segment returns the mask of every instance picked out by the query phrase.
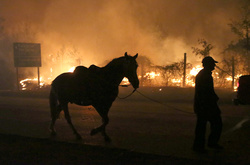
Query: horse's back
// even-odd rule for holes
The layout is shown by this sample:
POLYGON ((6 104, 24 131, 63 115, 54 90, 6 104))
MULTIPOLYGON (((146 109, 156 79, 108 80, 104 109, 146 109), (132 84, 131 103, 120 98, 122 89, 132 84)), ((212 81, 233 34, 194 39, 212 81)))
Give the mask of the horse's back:
POLYGON ((73 73, 69 72, 66 72, 61 74, 54 79, 52 83, 52 87, 53 85, 55 86, 60 85, 64 85, 68 84, 68 85, 80 82, 81 81, 83 81, 83 79, 87 78, 88 74, 89 73, 88 68, 87 68, 83 66, 77 66, 74 71, 73 73))
POLYGON ((83 66, 77 66, 73 73, 67 72, 69 73, 63 73, 56 77, 52 83, 52 88, 54 88, 58 95, 59 99, 64 100, 81 105, 85 105, 90 104, 89 101, 90 100, 97 102, 101 102, 109 100, 113 101, 116 97, 118 93, 118 88, 114 88, 110 89, 110 84, 107 83, 103 77, 103 73, 102 68, 99 67, 94 65, 92 65, 88 68, 87 68, 83 66))
POLYGON ((69 83, 69 79, 70 81, 73 77, 73 74, 69 72, 65 72, 67 73, 63 73, 58 76, 53 80, 51 85, 54 87, 60 85, 62 85, 66 83, 69 83))
POLYGON ((73 73, 76 75, 80 74, 84 74, 88 72, 88 68, 84 66, 77 66, 74 71, 73 73))
POLYGON ((95 74, 100 72, 101 70, 101 68, 93 64, 88 68, 91 73, 95 74))

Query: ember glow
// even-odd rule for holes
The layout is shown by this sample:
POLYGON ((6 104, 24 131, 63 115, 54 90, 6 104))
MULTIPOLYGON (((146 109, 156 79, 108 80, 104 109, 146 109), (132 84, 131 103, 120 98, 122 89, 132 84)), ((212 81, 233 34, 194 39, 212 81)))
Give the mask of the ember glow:
MULTIPOLYGON (((243 75, 241 74, 237 74, 239 75, 236 75, 234 79, 235 79, 234 82, 234 89, 232 90, 237 91, 238 85, 239 85, 237 81, 238 79, 239 81, 239 77, 243 75)), ((227 81, 232 82, 232 80, 233 80, 231 76, 228 76, 226 79, 227 81)))
MULTIPOLYGON (((144 82, 143 86, 155 86, 153 87, 159 86, 175 86, 182 87, 183 80, 183 76, 176 76, 170 79, 170 83, 168 83, 169 85, 165 82, 164 75, 163 73, 152 71, 148 72, 146 72, 143 76, 138 74, 138 78, 141 79, 143 78, 145 82, 144 82)), ((194 87, 195 85, 195 77, 202 68, 199 64, 188 71, 186 75, 185 86, 188 87, 194 87)), ((37 88, 37 78, 28 78, 20 81, 21 89, 23 90, 27 90, 35 88, 37 88)), ((51 82, 54 78, 55 77, 50 77, 46 79, 40 77, 40 87, 38 88, 42 88, 51 84, 51 82)), ((126 86, 130 85, 130 84, 129 80, 125 77, 124 77, 121 83, 122 86, 126 86)), ((232 83, 232 77, 229 76, 225 78, 225 80, 229 85, 231 81, 232 83)), ((237 89, 237 79, 242 75, 240 74, 235 76, 235 87, 233 88, 237 89)), ((214 71, 213 75, 215 79, 220 79, 219 75, 218 77, 218 72, 214 71)), ((74 67, 69 67, 68 71, 66 72, 72 72, 76 69, 75 65, 74 67)), ((51 76, 53 71, 51 68, 51 76)), ((168 76, 166 75, 165 75, 166 78, 168 76)))
POLYGON ((130 85, 130 83, 128 79, 129 78, 124 77, 121 83, 121 85, 130 85))
POLYGON ((190 72, 190 75, 195 76, 199 73, 198 72, 204 67, 201 67, 200 65, 196 65, 198 66, 192 68, 190 72))
POLYGON ((44 87, 45 83, 42 79, 42 76, 40 79, 40 83, 38 87, 38 78, 32 78, 34 79, 30 78, 24 79, 20 81, 21 89, 22 90, 28 90, 36 88, 40 88, 44 87))
POLYGON ((69 70, 69 72, 74 72, 74 71, 76 67, 71 67, 69 70))
MULTIPOLYGON (((203 38, 215 45, 212 54, 220 56, 220 52, 223 52, 226 44, 234 40, 235 36, 228 26, 231 20, 238 20, 240 15, 238 10, 242 4, 242 0, 226 1, 220 1, 216 0, 206 1, 193 0, 192 3, 186 0, 175 2, 163 0, 152 1, 148 0, 143 1, 127 0, 100 0, 96 1, 86 0, 74 0, 74 4, 69 0, 38 0, 34 1, 30 0, 23 1, 17 0, 1 0, 0 11, 0 41, 2 46, 0 48, 1 64, 3 72, 6 70, 8 74, 3 74, 0 85, 5 86, 16 87, 15 70, 13 63, 13 50, 12 46, 13 42, 41 43, 42 66, 39 72, 48 85, 58 75, 69 70, 73 66, 81 65, 86 66, 93 64, 100 66, 106 61, 121 56, 126 51, 132 54, 138 53, 150 58, 151 62, 155 65, 160 66, 165 66, 180 60, 185 51, 189 62, 197 62, 197 58, 192 52, 191 47, 195 47, 198 39, 203 38)), ((139 73, 140 79, 145 79, 149 82, 148 85, 157 86, 161 85, 180 86, 182 80, 181 76, 174 73, 169 76, 152 69, 153 70, 146 70, 147 73, 139 73)), ((198 72, 193 70, 191 74, 186 77, 186 84, 193 86, 193 76, 198 72)), ((28 71, 19 77, 34 79, 34 74, 28 71)))
MULTIPOLYGON (((19 82, 21 87, 21 90, 30 90, 42 88, 46 86, 51 84, 51 81, 55 78, 52 78, 53 69, 51 67, 50 70, 50 78, 49 76, 46 80, 42 77, 40 77, 40 85, 38 85, 38 78, 28 78, 24 79, 19 82)), ((75 67, 70 67, 72 68, 68 69, 68 72, 73 72, 75 69, 75 67)))
POLYGON ((155 79, 155 78, 160 76, 160 73, 150 72, 146 73, 143 77, 149 79, 155 79))

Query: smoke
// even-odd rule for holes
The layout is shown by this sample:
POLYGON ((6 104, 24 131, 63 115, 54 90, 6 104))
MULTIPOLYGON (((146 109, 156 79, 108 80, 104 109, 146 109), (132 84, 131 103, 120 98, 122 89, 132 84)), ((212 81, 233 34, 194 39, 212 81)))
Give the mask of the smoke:
MULTIPOLYGON (((121 56, 126 52, 132 55, 137 54, 147 56, 155 65, 165 65, 182 60, 185 51, 188 56, 188 62, 200 60, 192 54, 191 46, 197 46, 198 38, 203 38, 216 47, 215 48, 212 55, 219 58, 220 52, 236 37, 230 30, 228 23, 239 15, 238 11, 242 0, 180 0, 176 1, 168 0, 94 0, 32 0, 0 0, 0 18, 4 19, 3 25, 5 34, 11 35, 14 42, 34 42, 41 43, 42 51, 42 63, 41 74, 46 73, 53 67, 72 66, 80 64, 87 66, 93 64, 100 65, 104 65, 105 61, 121 56), (25 33, 25 35, 20 35, 20 33, 25 33)), ((62 71, 58 68, 58 72, 62 71)))
POLYGON ((173 2, 174 1, 159 0, 153 1, 149 0, 139 1, 141 0, 131 1, 116 0, 102 1, 74 1, 74 4, 70 1, 61 1, 53 1, 47 9, 44 22, 44 28, 48 29, 48 35, 44 35, 43 41, 50 40, 55 43, 69 43, 75 45, 80 51, 83 58, 90 62, 99 62, 104 60, 108 57, 112 58, 121 55, 126 51, 132 54, 139 53, 147 56, 152 59, 155 63, 162 65, 173 62, 180 59, 185 51, 190 54, 190 48, 197 43, 198 38, 204 38, 213 44, 219 49, 226 45, 231 40, 232 36, 228 23, 233 16, 237 8, 235 6, 236 1, 197 1, 197 0, 173 2))

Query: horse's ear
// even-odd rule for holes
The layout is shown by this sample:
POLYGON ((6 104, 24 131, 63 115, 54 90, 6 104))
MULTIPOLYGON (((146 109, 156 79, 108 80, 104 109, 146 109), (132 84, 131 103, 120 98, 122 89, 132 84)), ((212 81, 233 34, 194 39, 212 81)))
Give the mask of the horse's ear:
POLYGON ((128 56, 126 51, 124 55, 127 59, 128 56))
POLYGON ((138 56, 138 52, 134 57, 135 60, 138 56))

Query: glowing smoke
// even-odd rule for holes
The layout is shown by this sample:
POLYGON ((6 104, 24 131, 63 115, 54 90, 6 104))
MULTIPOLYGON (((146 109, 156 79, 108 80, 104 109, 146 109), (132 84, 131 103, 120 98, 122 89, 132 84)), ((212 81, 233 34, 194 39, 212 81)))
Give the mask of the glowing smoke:
MULTIPOLYGON (((36 0, 25 0, 21 1, 17 0, 0 0, 0 18, 4 18, 4 32, 10 34, 16 34, 15 42, 37 42, 42 44, 42 63, 41 74, 49 73, 51 66, 65 66, 72 67, 72 65, 81 64, 87 66, 92 64, 103 65, 105 61, 123 55, 125 51, 132 55, 136 53, 149 57, 155 65, 164 65, 181 60, 185 51, 188 55, 188 62, 198 60, 192 53, 191 47, 196 46, 198 38, 205 38, 217 48, 212 52, 217 56, 228 43, 233 40, 235 36, 231 32, 228 23, 237 16, 238 8, 242 0, 212 0, 208 1, 192 0, 182 0, 178 1, 166 0, 105 0, 36 0), (26 36, 17 35, 20 31, 20 25, 26 24, 22 32, 24 32, 26 26, 31 32, 26 36)), ((6 55, 0 53, 1 57, 6 55)), ((62 71, 59 68, 58 73, 62 71)), ((9 56, 13 57, 10 52, 9 56)))

